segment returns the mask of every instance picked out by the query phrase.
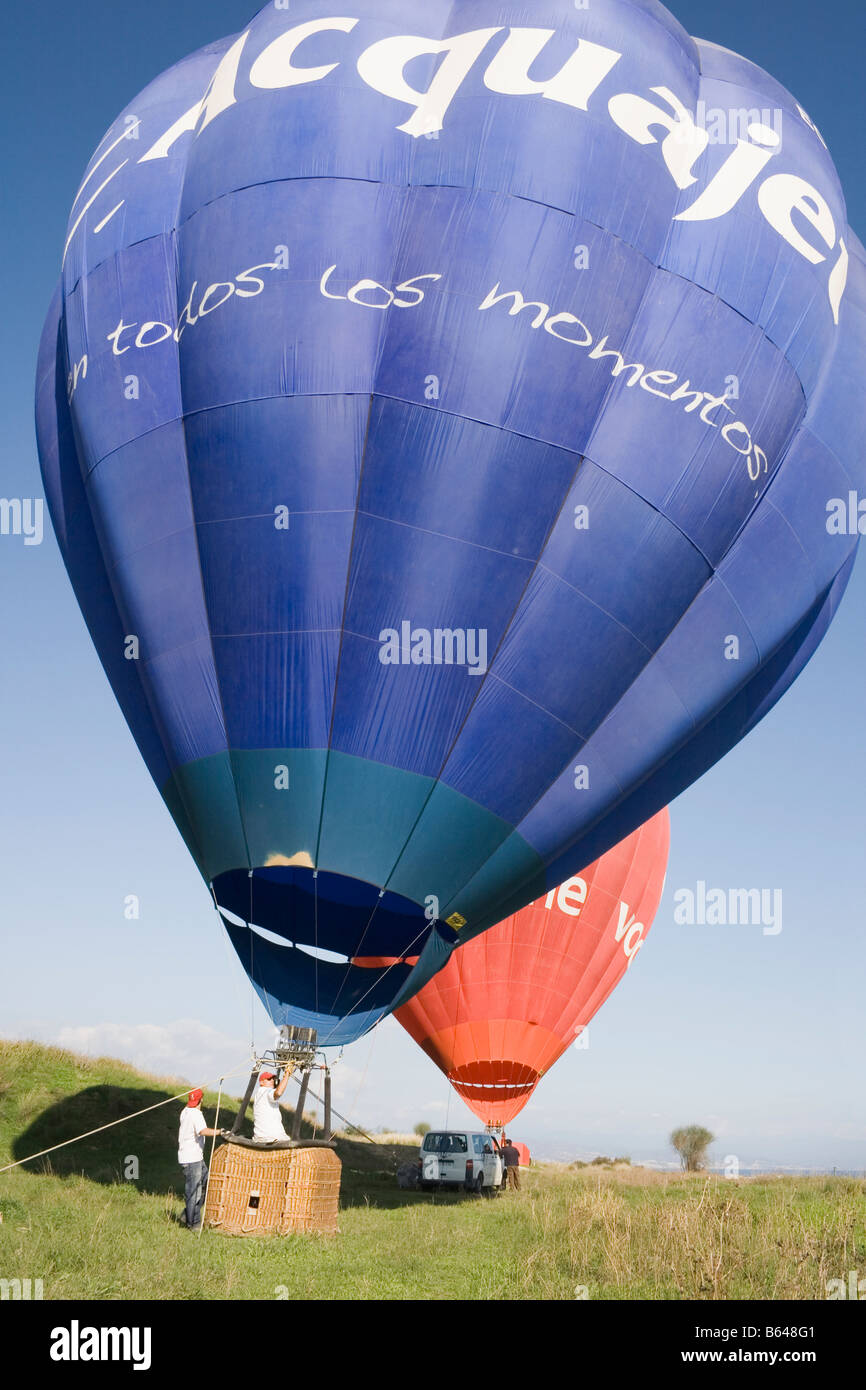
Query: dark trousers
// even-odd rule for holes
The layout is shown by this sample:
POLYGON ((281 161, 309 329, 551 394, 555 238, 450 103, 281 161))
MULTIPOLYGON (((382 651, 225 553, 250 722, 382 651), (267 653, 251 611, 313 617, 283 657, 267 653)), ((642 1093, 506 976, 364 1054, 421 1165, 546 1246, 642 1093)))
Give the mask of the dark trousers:
POLYGON ((191 1163, 182 1165, 185 1177, 185 1210, 186 1224, 190 1227, 196 1227, 200 1221, 208 1175, 207 1164, 203 1160, 196 1163, 191 1163))
POLYGON ((520 1190, 519 1167, 516 1165, 506 1167, 507 1182, 509 1188, 520 1190))

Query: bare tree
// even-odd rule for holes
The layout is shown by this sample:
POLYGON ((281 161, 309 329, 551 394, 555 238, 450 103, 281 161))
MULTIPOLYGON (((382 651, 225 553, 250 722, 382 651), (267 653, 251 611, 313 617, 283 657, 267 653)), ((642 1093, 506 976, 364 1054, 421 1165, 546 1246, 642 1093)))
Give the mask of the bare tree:
POLYGON ((707 1129, 698 1125, 691 1125, 673 1130, 669 1141, 679 1154, 683 1170, 687 1172, 696 1172, 702 1170, 706 1163, 706 1150, 716 1137, 707 1129))

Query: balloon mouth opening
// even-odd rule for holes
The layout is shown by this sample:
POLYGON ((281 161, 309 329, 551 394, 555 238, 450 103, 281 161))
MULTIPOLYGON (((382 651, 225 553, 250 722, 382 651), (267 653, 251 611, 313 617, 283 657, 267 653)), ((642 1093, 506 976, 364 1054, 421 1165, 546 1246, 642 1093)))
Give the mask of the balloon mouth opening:
POLYGON ((252 870, 232 870, 216 876, 211 885, 221 913, 287 946, 295 947, 326 960, 374 969, 417 960, 432 928, 422 906, 394 892, 385 891, 377 885, 332 872, 317 871, 304 864, 277 864, 271 861, 252 870))
POLYGON ((370 883, 326 871, 316 871, 303 864, 270 863, 253 870, 232 870, 215 877, 211 886, 226 930, 249 977, 275 1023, 317 1027, 320 1046, 343 1045, 361 1036, 386 1012, 405 985, 432 928, 421 905, 370 883))
POLYGON ((469 1063, 449 1072, 449 1079, 454 1087, 463 1098, 478 1104, 494 1104, 528 1098, 538 1083, 541 1073, 525 1064, 503 1061, 469 1063))

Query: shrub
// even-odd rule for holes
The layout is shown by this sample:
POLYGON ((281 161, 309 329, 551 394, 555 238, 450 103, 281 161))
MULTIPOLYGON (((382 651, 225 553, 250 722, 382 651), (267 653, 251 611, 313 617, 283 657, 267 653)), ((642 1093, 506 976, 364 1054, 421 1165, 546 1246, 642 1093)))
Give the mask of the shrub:
POLYGON ((707 1147, 714 1141, 715 1136, 704 1127, 697 1125, 691 1125, 673 1130, 669 1141, 679 1154, 683 1170, 687 1172, 696 1172, 705 1168, 707 1147))

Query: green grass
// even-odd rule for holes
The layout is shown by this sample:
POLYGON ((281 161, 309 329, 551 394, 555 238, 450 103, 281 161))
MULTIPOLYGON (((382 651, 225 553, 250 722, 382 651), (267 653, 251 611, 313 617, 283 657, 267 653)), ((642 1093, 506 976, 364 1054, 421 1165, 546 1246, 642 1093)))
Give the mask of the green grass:
MULTIPOLYGON (((415 1150, 339 1139, 343 1178, 339 1237, 233 1238, 207 1231, 199 1238, 176 1224, 182 1207, 176 1140, 178 1102, 0 1178, 0 1278, 42 1278, 45 1299, 294 1299, 573 1299, 581 1286, 595 1299, 825 1298, 827 1281, 855 1269, 866 1277, 866 1183, 849 1179, 726 1179, 657 1174, 640 1168, 603 1169, 537 1165, 524 1178, 524 1191, 488 1201, 462 1194, 422 1194, 398 1190, 393 1173, 415 1150), (139 1159, 139 1181, 123 1180, 124 1161, 132 1153, 139 1159)), ((147 1077, 118 1061, 86 1059, 33 1043, 0 1043, 0 1165, 180 1091, 184 1084, 147 1077)), ((205 1095, 204 1111, 212 1123, 216 1095, 205 1095)), ((235 1105, 222 1110, 221 1125, 234 1119, 235 1105)))

